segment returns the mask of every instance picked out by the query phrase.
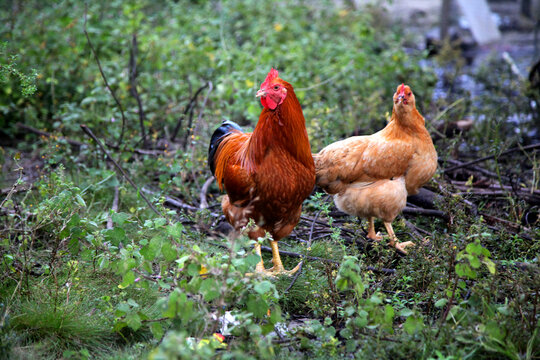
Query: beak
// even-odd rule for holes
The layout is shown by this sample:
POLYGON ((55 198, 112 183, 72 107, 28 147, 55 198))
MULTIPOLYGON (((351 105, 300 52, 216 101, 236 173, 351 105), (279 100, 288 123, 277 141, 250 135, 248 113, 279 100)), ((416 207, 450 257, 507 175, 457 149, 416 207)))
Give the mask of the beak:
POLYGON ((257 91, 256 96, 257 97, 265 97, 267 95, 266 91, 265 91, 261 89, 257 91))
POLYGON ((404 99, 404 95, 398 95, 397 100, 398 98, 398 103, 402 103, 403 99, 404 99))

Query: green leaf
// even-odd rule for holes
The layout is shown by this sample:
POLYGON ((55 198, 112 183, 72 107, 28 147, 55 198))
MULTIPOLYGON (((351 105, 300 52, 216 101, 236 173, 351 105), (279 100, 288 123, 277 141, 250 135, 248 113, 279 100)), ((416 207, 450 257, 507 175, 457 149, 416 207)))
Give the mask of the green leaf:
POLYGON ((249 266, 253 266, 257 264, 261 261, 261 257, 259 255, 255 254, 249 254, 245 259, 246 264, 249 266))
POLYGON ((394 308, 390 305, 386 305, 385 307, 385 311, 384 316, 385 323, 390 324, 392 323, 394 318, 395 312, 394 308))
POLYGON ((496 270, 496 266, 494 262, 489 259, 485 259, 483 262, 487 267, 489 271, 491 274, 495 274, 496 270))
POLYGON ((265 280, 258 283, 254 286, 254 290, 258 293, 262 295, 268 292, 275 287, 274 286, 270 281, 265 280))
POLYGON ((168 234, 172 236, 172 237, 176 239, 181 238, 184 227, 180 222, 173 224, 168 226, 167 229, 168 234))
POLYGON ((405 317, 408 317, 414 314, 414 313, 411 309, 407 308, 403 308, 401 311, 400 309, 399 316, 405 317))
POLYGON ((119 213, 113 213, 111 216, 111 218, 113 222, 116 226, 120 226, 124 224, 129 217, 131 215, 121 212, 119 213))
POLYGON ((263 318, 267 313, 268 309, 268 305, 264 299, 257 297, 256 297, 252 294, 250 294, 247 303, 247 308, 249 312, 253 313, 254 316, 258 318, 263 318))
POLYGON ((162 324, 158 322, 153 322, 150 328, 151 331, 155 339, 158 340, 162 338, 164 333, 162 324))
POLYGON ((448 299, 444 298, 442 298, 435 302, 434 306, 437 308, 441 308, 445 306, 448 302, 448 299))
POLYGON ((128 272, 124 274, 122 282, 118 287, 121 289, 127 288, 129 286, 134 283, 135 277, 135 275, 133 271, 128 271, 128 272))
POLYGON ((154 220, 154 224, 155 228, 157 228, 161 227, 167 223, 167 220, 164 218, 158 218, 154 220))
POLYGON ((126 237, 126 233, 124 229, 119 227, 114 227, 116 228, 104 230, 104 234, 105 240, 111 242, 114 246, 118 246, 119 244, 125 242, 123 241, 127 239, 126 237))
POLYGON ((203 295, 205 300, 207 301, 211 301, 220 296, 220 285, 218 281, 217 283, 217 280, 213 278, 209 278, 204 280, 203 280, 201 285, 200 287, 200 291, 203 295))
POLYGON ((177 252, 176 250, 170 242, 166 241, 165 241, 162 246, 161 248, 161 252, 166 261, 170 262, 175 260, 177 257, 177 252))
POLYGON ((272 324, 276 324, 281 321, 282 321, 282 316, 281 309, 277 304, 276 307, 275 305, 271 311, 270 320, 270 321, 272 324))
POLYGON ((78 204, 82 207, 86 207, 86 204, 84 200, 81 196, 80 194, 76 194, 75 197, 76 200, 78 204))
POLYGON ((133 312, 133 313, 128 314, 125 319, 126 323, 132 330, 137 331, 141 326, 142 325, 141 320, 138 314, 133 312))
POLYGON ((471 256, 469 259, 470 264, 472 268, 477 269, 481 266, 481 263, 477 256, 471 256))
POLYGON ((146 260, 151 261, 157 256, 161 248, 161 246, 163 239, 159 237, 153 237, 150 241, 148 245, 143 247, 140 252, 144 257, 146 260))
POLYGON ((406 332, 410 335, 412 335, 417 332, 423 329, 424 325, 423 320, 421 317, 413 316, 409 316, 405 322, 403 327, 406 332))

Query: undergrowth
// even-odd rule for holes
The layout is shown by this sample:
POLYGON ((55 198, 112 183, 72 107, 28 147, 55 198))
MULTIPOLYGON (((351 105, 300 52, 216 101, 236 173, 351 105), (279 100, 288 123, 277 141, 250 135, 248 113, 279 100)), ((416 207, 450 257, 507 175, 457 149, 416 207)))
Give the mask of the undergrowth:
POLYGON ((495 58, 473 75, 486 91, 473 99, 456 82, 464 67, 455 65, 459 53, 443 50, 436 63, 448 71, 449 94, 431 101, 436 78, 424 51, 405 49, 402 28, 390 26, 380 8, 370 6, 357 10, 327 1, 267 2, 235 1, 123 2, 90 2, 87 9, 78 1, 65 1, 49 6, 40 2, 10 2, 0 5, 0 18, 9 20, 0 28, 0 54, 0 80, 1 188, 0 217, 0 358, 238 359, 311 358, 533 359, 539 357, 539 245, 538 205, 529 200, 538 193, 539 165, 536 153, 518 152, 499 158, 505 149, 530 143, 535 116, 523 85, 513 79, 504 64, 495 58), (261 109, 253 94, 272 65, 293 85, 303 107, 313 151, 347 135, 371 133, 383 127, 390 113, 392 92, 401 81, 411 85, 430 132, 439 136, 436 142, 442 168, 453 166, 456 159, 495 155, 485 166, 491 177, 512 185, 494 198, 472 192, 477 179, 464 170, 445 175, 440 169, 428 187, 441 195, 434 205, 445 217, 403 215, 393 223, 400 240, 413 240, 418 245, 405 258, 383 244, 366 242, 363 222, 336 212, 329 198, 318 191, 305 201, 303 220, 279 248, 297 256, 282 256, 287 269, 302 261, 302 273, 297 277, 264 278, 248 275, 259 260, 249 239, 231 234, 220 212, 220 194, 215 183, 203 190, 210 173, 205 162, 209 136, 222 119, 231 119, 248 128, 254 126, 261 109), (137 185, 137 191, 120 175, 100 147, 83 135, 80 123, 91 128, 137 185), (478 120, 468 132, 447 133, 448 125, 468 115, 478 120), (107 89, 83 31, 87 30, 109 85, 107 89), (32 134, 22 130, 21 123, 34 129, 32 134), (123 116, 127 122, 121 142, 123 116), (496 68, 502 76, 488 76, 496 68), (117 95, 122 111, 109 91, 117 95), (530 198, 517 190, 528 189, 530 198))

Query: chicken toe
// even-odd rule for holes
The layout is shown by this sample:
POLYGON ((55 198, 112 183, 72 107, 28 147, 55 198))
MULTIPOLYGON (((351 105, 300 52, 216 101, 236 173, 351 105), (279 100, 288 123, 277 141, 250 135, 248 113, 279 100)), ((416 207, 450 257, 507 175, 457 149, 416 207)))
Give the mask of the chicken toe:
POLYGON ((406 241, 408 242, 396 243, 395 244, 395 248, 400 252, 406 255, 408 253, 405 249, 408 247, 412 247, 416 245, 411 241, 406 241))
POLYGON ((380 242, 383 238, 380 232, 375 233, 374 218, 372 217, 371 216, 368 220, 369 223, 368 228, 367 238, 371 239, 372 240, 380 242))

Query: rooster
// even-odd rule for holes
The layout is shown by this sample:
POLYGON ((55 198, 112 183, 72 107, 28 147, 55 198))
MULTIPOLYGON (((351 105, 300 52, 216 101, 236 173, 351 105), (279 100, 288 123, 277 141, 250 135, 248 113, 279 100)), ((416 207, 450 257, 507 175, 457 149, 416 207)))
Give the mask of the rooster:
POLYGON ((405 207, 407 195, 416 194, 421 186, 431 179, 437 169, 437 154, 430 135, 425 127, 425 120, 417 110, 415 104, 415 98, 409 86, 401 84, 397 89, 393 97, 393 110, 391 119, 384 129, 372 135, 351 137, 331 144, 314 155, 317 184, 330 194, 334 195, 334 202, 338 208, 348 214, 368 219, 368 238, 379 241, 383 238, 375 233, 374 222, 375 217, 382 219, 387 230, 391 245, 401 252, 406 253, 405 247, 414 245, 411 241, 399 243, 391 224, 394 219, 405 207))
POLYGON ((255 226, 247 231, 248 236, 255 241, 267 233, 271 235, 272 259, 273 265, 272 269, 265 269, 261 254, 261 245, 256 241, 255 252, 262 258, 256 267, 257 272, 272 275, 283 273, 292 274, 298 270, 299 264, 292 270, 286 272, 281 261, 278 248, 278 241, 290 234, 299 221, 303 202, 311 193, 315 184, 315 170, 302 109, 291 84, 279 78, 278 71, 272 68, 256 94, 263 106, 257 125, 252 133, 245 133, 235 122, 225 121, 213 134, 209 148, 208 163, 220 189, 224 188, 227 194, 222 199, 222 208, 228 222, 237 230, 247 226, 251 218, 255 226))

